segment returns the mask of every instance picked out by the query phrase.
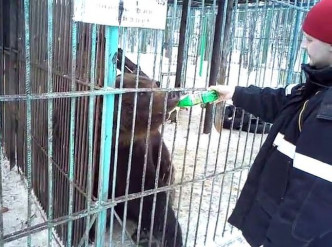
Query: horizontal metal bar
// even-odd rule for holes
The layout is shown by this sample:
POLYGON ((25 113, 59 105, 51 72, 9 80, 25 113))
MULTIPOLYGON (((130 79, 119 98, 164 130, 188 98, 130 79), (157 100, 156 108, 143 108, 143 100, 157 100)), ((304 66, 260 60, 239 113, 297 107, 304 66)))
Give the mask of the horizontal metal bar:
POLYGON ((33 100, 43 100, 48 99, 65 98, 69 98, 89 96, 96 96, 114 94, 118 94, 140 92, 177 92, 181 91, 185 92, 194 91, 203 91, 207 88, 172 88, 168 89, 164 88, 152 89, 147 88, 129 89, 107 88, 103 88, 99 90, 80 91, 70 92, 57 92, 51 93, 33 94, 27 95, 23 94, 3 95, 0 96, 0 102, 20 101, 33 100))
POLYGON ((90 209, 90 211, 86 210, 82 210, 78 212, 74 213, 70 216, 66 216, 60 217, 55 219, 50 222, 46 222, 38 224, 10 234, 5 235, 3 239, 3 243, 7 243, 13 241, 17 239, 22 238, 34 233, 42 231, 50 227, 54 227, 63 224, 67 223, 68 221, 72 221, 80 219, 84 217, 92 215, 115 206, 120 203, 127 201, 132 200, 146 196, 152 195, 156 193, 169 191, 179 187, 181 187, 195 183, 199 183, 221 176, 225 174, 230 174, 238 172, 250 168, 250 166, 242 166, 244 167, 237 168, 227 171, 220 172, 215 174, 212 174, 208 176, 204 176, 198 177, 195 180, 185 181, 183 183, 179 183, 154 189, 147 190, 143 192, 134 193, 127 196, 122 196, 117 198, 113 201, 109 200, 106 202, 101 204, 94 208, 90 209))

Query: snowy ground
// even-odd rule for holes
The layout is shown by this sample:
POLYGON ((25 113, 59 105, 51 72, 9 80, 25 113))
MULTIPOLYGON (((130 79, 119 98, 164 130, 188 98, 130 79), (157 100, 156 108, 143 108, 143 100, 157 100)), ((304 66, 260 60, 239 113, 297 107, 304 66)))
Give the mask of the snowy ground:
MULTIPOLYGON (((3 218, 4 234, 5 235, 21 230, 27 227, 27 219, 28 215, 27 210, 28 198, 27 187, 24 181, 18 173, 15 167, 11 172, 9 168, 9 162, 6 160, 1 161, 2 177, 2 186, 3 206, 9 210, 3 214, 3 218)), ((31 224, 34 225, 45 222, 45 215, 40 208, 35 197, 32 195, 34 203, 32 204, 31 215, 31 224)), ((48 231, 46 230, 32 235, 32 246, 37 247, 47 246, 48 240, 48 231)), ((22 238, 5 244, 6 247, 10 247, 27 246, 27 238, 22 238)), ((53 239, 52 246, 60 246, 57 241, 53 239)))

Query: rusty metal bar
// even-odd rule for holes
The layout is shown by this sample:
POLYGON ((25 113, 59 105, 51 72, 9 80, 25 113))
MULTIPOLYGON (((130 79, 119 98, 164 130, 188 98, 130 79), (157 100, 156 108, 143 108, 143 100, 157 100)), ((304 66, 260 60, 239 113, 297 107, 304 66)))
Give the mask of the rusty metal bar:
MULTIPOLYGON (((129 188, 130 178, 132 163, 132 157, 134 141, 136 120, 137 110, 137 103, 138 95, 137 91, 139 79, 139 69, 138 69, 136 73, 137 77, 136 78, 134 100, 134 105, 132 121, 131 137, 130 140, 129 154, 126 178, 126 182, 125 195, 127 198, 129 195, 129 188)), ((123 222, 121 238, 121 243, 124 243, 125 231, 126 227, 127 215, 128 206, 128 202, 126 200, 124 207, 123 222)), ((141 37, 141 30, 139 30, 137 34, 138 44, 138 45, 137 68, 140 68, 139 65, 141 37)))
MULTIPOLYGON (((52 119, 53 111, 53 100, 49 98, 48 103, 48 144, 48 155, 47 153, 48 161, 48 207, 47 218, 49 222, 53 217, 53 164, 52 160, 53 154, 53 123, 52 119)), ((49 93, 53 92, 53 77, 52 73, 53 61, 53 0, 49 0, 47 5, 48 9, 48 13, 47 42, 48 59, 47 92, 49 93)), ((48 229, 48 246, 51 246, 53 237, 52 230, 51 226, 48 229)))
MULTIPOLYGON (((148 119, 147 132, 145 142, 144 161, 143 168, 142 181, 141 188, 141 192, 143 193, 145 189, 146 174, 147 166, 148 150, 149 146, 151 126, 152 112, 153 97, 153 93, 150 94, 149 105, 149 112, 148 119)), ((137 233, 137 245, 139 244, 140 240, 140 236, 142 220, 143 202, 144 198, 142 197, 140 201, 139 215, 137 233)), ((152 217, 152 222, 154 218, 155 217, 152 217)), ((138 57, 138 63, 139 61, 139 55, 138 57)), ((141 47, 141 42, 140 45, 141 47)))
MULTIPOLYGON (((31 170, 31 151, 32 153, 31 144, 31 103, 30 96, 31 92, 30 63, 31 59, 30 54, 30 0, 24 0, 24 6, 25 28, 25 57, 26 61, 25 72, 25 84, 26 88, 25 89, 27 97, 26 108, 26 115, 27 137, 26 141, 27 155, 27 160, 26 164, 27 168, 26 173, 27 177, 28 191, 28 208, 27 223, 28 227, 31 227, 31 202, 32 204, 31 196, 32 186, 31 175, 32 177, 31 170)), ((27 246, 30 247, 31 245, 31 236, 29 233, 27 240, 27 246)))
MULTIPOLYGON (((74 188, 72 184, 74 180, 75 162, 75 145, 74 141, 75 133, 75 122, 76 102, 76 98, 71 98, 70 111, 70 121, 69 144, 69 182, 70 180, 69 191, 68 214, 70 217, 73 213, 74 193, 74 188)), ((71 90, 72 92, 76 91, 76 66, 77 44, 77 23, 72 20, 72 48, 71 73, 72 77, 71 90)), ((67 246, 70 247, 72 246, 72 241, 73 221, 69 221, 68 224, 67 235, 67 246)))
MULTIPOLYGON (((94 117, 95 96, 90 96, 89 101, 88 125, 88 162, 87 185, 87 191, 88 197, 86 201, 87 205, 87 210, 89 214, 91 207, 92 184, 92 179, 93 157, 93 139, 94 121, 93 123, 94 117)), ((92 25, 91 46, 91 57, 90 76, 90 80, 92 83, 95 81, 96 63, 96 39, 98 30, 95 24, 92 25)), ((90 227, 90 216, 86 217, 86 221, 85 238, 86 236, 85 246, 88 246, 88 239, 90 227)), ((93 87, 90 88, 93 90, 93 87)))

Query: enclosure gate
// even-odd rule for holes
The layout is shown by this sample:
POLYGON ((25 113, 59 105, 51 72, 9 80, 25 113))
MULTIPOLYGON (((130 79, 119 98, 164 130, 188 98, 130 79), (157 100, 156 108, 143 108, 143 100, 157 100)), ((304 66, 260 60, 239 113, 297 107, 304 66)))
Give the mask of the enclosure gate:
MULTIPOLYGON (((0 0, 0 75, 0 107, 1 163, 7 156, 11 167, 17 166, 26 179, 28 197, 27 212, 27 226, 18 231, 4 234, 3 211, 0 212, 0 245, 26 236, 29 247, 34 233, 48 229, 48 244, 52 245, 56 240, 55 231, 65 246, 87 246, 89 227, 99 214, 101 220, 106 218, 105 209, 113 206, 114 202, 91 196, 99 189, 93 187, 96 172, 101 162, 98 157, 109 157, 106 137, 113 134, 102 126, 112 112, 104 103, 109 101, 108 107, 112 107, 112 97, 117 91, 103 88, 114 79, 115 60, 107 60, 114 57, 116 50, 111 44, 112 30, 100 25, 79 23, 72 20, 73 0, 0 0), (36 196, 46 214, 46 223, 34 225, 31 218, 31 206, 36 196)), ((222 46, 223 57, 222 64, 224 72, 218 82, 230 84, 245 85, 250 82, 260 86, 268 86, 266 78, 272 86, 299 81, 299 66, 306 58, 299 48, 301 39, 300 28, 305 12, 316 1, 277 1, 250 1, 230 0, 232 25, 226 26, 226 17, 223 17, 222 34, 229 33, 222 46), (236 71, 230 70, 236 66, 236 71)), ((173 163, 180 163, 178 183, 174 187, 180 196, 177 200, 178 217, 184 214, 181 210, 182 187, 189 186, 188 193, 190 200, 188 207, 192 207, 193 194, 197 185, 200 193, 198 219, 201 213, 202 198, 207 185, 211 182, 212 190, 207 196, 211 203, 212 195, 218 196, 216 211, 208 207, 208 221, 203 232, 207 234, 211 215, 215 212, 214 239, 223 242, 225 232, 231 234, 233 229, 226 225, 226 220, 238 196, 246 173, 257 151, 255 145, 260 146, 265 136, 243 130, 226 132, 219 135, 216 142, 216 152, 212 155, 211 133, 208 137, 208 145, 200 150, 201 131, 204 108, 197 114, 190 109, 184 132, 186 136, 185 146, 178 158, 173 156, 176 151, 176 131, 171 142, 173 163), (186 159, 191 155, 195 157, 193 171, 186 171, 186 159), (191 154, 189 138, 196 135, 195 145, 191 154), (201 119, 197 126, 198 133, 192 133, 194 119, 201 119), (201 174, 196 175, 196 168, 201 162, 204 167, 201 174), (213 191, 216 182, 222 189, 213 191), (221 212, 222 202, 226 202, 225 211, 221 212), (218 155, 225 147, 224 158, 218 155), (216 231, 223 233, 217 238, 216 231), (236 153, 229 153, 233 147, 236 153), (221 144, 223 137, 226 143, 221 144)), ((190 87, 199 90, 206 88, 210 72, 214 29, 206 21, 215 21, 218 1, 189 1, 183 71, 184 84, 178 89, 172 88, 176 72, 173 65, 177 52, 174 48, 177 44, 180 28, 181 4, 176 1, 169 1, 166 31, 150 31, 134 28, 120 28, 119 45, 126 52, 136 54, 138 64, 151 77, 160 81, 165 91, 190 91, 190 87), (154 54, 153 65, 144 67, 145 62, 140 61, 142 51, 154 54), (165 69, 163 65, 168 57, 169 62, 165 69)), ((182 220, 186 246, 191 246, 190 237, 197 239, 199 219, 193 234, 189 232, 190 222, 182 220)), ((2 186, 0 186, 0 207, 4 206, 2 186)), ((99 222, 103 227, 105 222, 99 222)), ((107 158, 105 168, 107 172, 107 158)))

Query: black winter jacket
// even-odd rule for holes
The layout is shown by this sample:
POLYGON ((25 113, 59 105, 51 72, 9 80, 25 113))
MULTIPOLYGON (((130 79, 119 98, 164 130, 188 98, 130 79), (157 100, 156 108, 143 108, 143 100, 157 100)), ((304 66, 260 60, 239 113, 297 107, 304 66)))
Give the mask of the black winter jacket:
POLYGON ((234 105, 242 108, 267 122, 274 123, 250 170, 248 177, 234 210, 228 221, 233 225, 241 230, 245 238, 251 246, 278 247, 332 247, 332 87, 332 68, 316 70, 307 65, 302 66, 307 78, 306 83, 277 89, 266 88, 262 89, 255 86, 243 87, 236 87, 233 99, 234 105))

